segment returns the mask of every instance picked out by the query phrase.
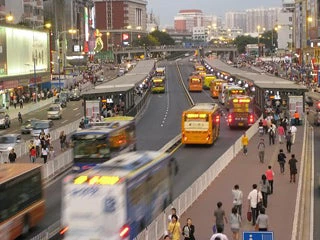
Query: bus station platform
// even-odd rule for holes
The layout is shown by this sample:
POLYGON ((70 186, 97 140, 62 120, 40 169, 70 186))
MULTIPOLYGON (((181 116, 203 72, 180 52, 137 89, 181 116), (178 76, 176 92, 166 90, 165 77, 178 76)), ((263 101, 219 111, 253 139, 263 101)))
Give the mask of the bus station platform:
MULTIPOLYGON (((302 156, 302 152, 304 132, 304 126, 298 126, 295 142, 292 146, 291 153, 287 153, 286 147, 285 143, 280 144, 277 137, 274 145, 269 145, 269 140, 267 135, 260 137, 257 132, 249 141, 247 156, 241 150, 230 163, 192 205, 181 217, 180 222, 181 226, 185 225, 187 218, 191 218, 195 228, 195 239, 210 239, 213 233, 212 228, 215 223, 214 211, 217 207, 219 200, 223 203, 222 209, 224 210, 229 222, 229 219, 233 205, 232 189, 234 185, 238 184, 243 193, 242 216, 242 225, 240 231, 240 238, 241 240, 243 231, 254 231, 254 227, 251 223, 247 221, 246 214, 248 210, 248 195, 251 190, 253 183, 259 185, 262 176, 270 164, 274 172, 274 190, 273 194, 268 196, 268 206, 265 213, 269 216, 269 226, 268 230, 274 232, 274 239, 291 240, 292 235, 298 184, 298 180, 300 176, 300 161, 302 156), (298 171, 296 183, 290 183, 289 167, 288 162, 291 157, 294 153, 298 162, 297 166, 298 171), (261 138, 263 138, 266 146, 264 163, 259 162, 257 145, 261 138), (286 155, 285 173, 281 175, 277 157, 280 149, 282 149, 286 155)), ((232 233, 230 228, 230 224, 225 224, 224 232, 228 237, 228 239, 232 239, 232 233)), ((202 164, 198 160, 198 164, 202 164)))

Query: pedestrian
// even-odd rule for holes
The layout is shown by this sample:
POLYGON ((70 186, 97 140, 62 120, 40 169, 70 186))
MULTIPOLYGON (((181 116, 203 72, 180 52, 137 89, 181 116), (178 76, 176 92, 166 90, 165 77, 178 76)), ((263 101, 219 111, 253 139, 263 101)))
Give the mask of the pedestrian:
POLYGON ((13 103, 15 110, 17 105, 17 100, 15 95, 14 98, 13 103))
POLYGON ((210 240, 228 240, 228 238, 224 233, 223 235, 223 230, 220 226, 218 227, 217 228, 217 233, 215 233, 211 236, 210 240))
POLYGON ((169 235, 165 234, 163 239, 166 240, 171 240, 169 235))
POLYGON ((36 145, 34 144, 34 140, 31 139, 28 145, 29 154, 30 162, 32 162, 31 155, 31 150, 33 146, 36 152, 36 145))
POLYGON ((268 215, 265 214, 265 208, 261 208, 260 211, 260 213, 256 221, 256 223, 255 230, 260 231, 268 231, 269 220, 268 215))
POLYGON ((282 144, 283 142, 283 140, 285 136, 285 131, 282 125, 279 125, 277 131, 278 129, 277 133, 278 131, 279 143, 282 144))
POLYGON ((268 166, 268 171, 267 169, 265 174, 269 183, 270 187, 270 193, 268 194, 273 194, 273 185, 274 177, 274 173, 271 166, 268 166))
POLYGON ((292 125, 289 130, 290 131, 292 136, 291 142, 292 146, 295 142, 296 135, 297 131, 297 127, 293 125, 292 125))
POLYGON ((47 155, 49 155, 49 159, 51 160, 55 158, 56 157, 55 152, 53 146, 50 146, 49 150, 49 154, 47 155))
POLYGON ((294 116, 294 120, 296 121, 294 121, 296 126, 298 126, 300 123, 300 116, 299 112, 295 111, 294 116))
POLYGON ((270 191, 270 186, 268 180, 267 182, 267 178, 265 174, 263 174, 260 181, 260 189, 262 196, 262 205, 265 207, 263 208, 267 208, 268 200, 268 194, 270 191))
POLYGON ((21 110, 23 107, 23 101, 24 103, 22 96, 19 100, 20 108, 21 110))
POLYGON ((171 222, 173 214, 174 216, 175 214, 178 218, 179 220, 179 216, 177 215, 176 208, 172 207, 171 209, 171 213, 168 217, 169 222, 171 222))
POLYGON ((184 236, 184 240, 195 240, 194 234, 195 230, 195 228, 193 224, 192 226, 192 222, 191 218, 189 218, 187 219, 187 223, 182 229, 182 235, 184 236))
POLYGON ((61 149, 61 151, 64 151, 65 150, 66 138, 66 134, 65 136, 64 131, 61 131, 59 138, 61 149))
POLYGON ((177 215, 172 215, 172 219, 170 223, 168 225, 168 231, 170 238, 170 239, 175 240, 180 240, 181 232, 181 230, 180 223, 179 223, 177 215))
POLYGON ((221 227, 222 229, 222 233, 224 230, 224 220, 227 225, 228 221, 226 217, 225 212, 222 208, 222 202, 219 201, 217 204, 217 209, 215 209, 214 214, 215 218, 215 222, 216 228, 221 227))
POLYGON ((232 188, 233 201, 233 205, 237 210, 237 212, 241 217, 242 213, 242 208, 243 196, 243 192, 239 189, 239 185, 235 185, 233 189, 232 188))
POLYGON ((286 136, 286 144, 287 152, 290 153, 291 152, 292 140, 292 136, 291 131, 288 131, 288 134, 286 136))
POLYGON ((36 153, 37 155, 35 146, 32 146, 29 153, 30 155, 30 161, 31 163, 35 163, 36 159, 36 153))
POLYGON ((49 151, 47 146, 46 146, 42 148, 42 154, 41 155, 44 161, 44 164, 48 163, 47 162, 48 153, 49 151))
POLYGON ((285 135, 287 132, 288 120, 286 116, 282 121, 281 124, 283 127, 285 131, 285 135))
POLYGON ((267 119, 265 118, 264 117, 263 121, 262 121, 265 134, 267 134, 268 128, 267 123, 267 119))
POLYGON ((41 141, 39 137, 36 137, 35 141, 34 139, 34 143, 36 146, 37 156, 38 158, 41 154, 41 141))
POLYGON ((269 140, 269 145, 274 144, 275 144, 275 132, 273 127, 271 126, 273 125, 271 125, 268 130, 269 140))
POLYGON ((280 167, 280 173, 284 174, 285 168, 286 156, 283 152, 283 149, 280 149, 279 152, 278 156, 278 160, 280 167))
POLYGON ((239 214, 237 212, 237 208, 235 207, 233 207, 231 212, 229 220, 231 229, 233 236, 233 240, 239 240, 239 233, 241 225, 241 218, 239 214))
POLYGON ((251 192, 249 193, 248 198, 248 209, 251 209, 252 217, 252 224, 254 227, 256 223, 256 219, 259 213, 259 203, 261 202, 262 198, 261 192, 259 192, 257 188, 257 184, 253 184, 252 187, 253 188, 251 192))
POLYGON ((265 147, 264 140, 265 139, 261 138, 259 143, 258 144, 257 149, 258 147, 258 152, 260 163, 264 163, 265 147))
POLYGON ((8 156, 9 162, 11 163, 15 163, 17 156, 15 152, 14 153, 14 149, 13 147, 10 151, 10 152, 8 156))
POLYGON ((291 182, 295 183, 297 171, 297 165, 296 165, 298 161, 297 160, 295 157, 295 154, 293 154, 292 153, 291 158, 288 163, 290 167, 290 184, 291 182))
POLYGON ((242 138, 241 141, 243 148, 243 152, 246 156, 247 154, 247 150, 248 152, 247 146, 248 148, 248 143, 249 141, 247 136, 246 133, 244 133, 242 138))

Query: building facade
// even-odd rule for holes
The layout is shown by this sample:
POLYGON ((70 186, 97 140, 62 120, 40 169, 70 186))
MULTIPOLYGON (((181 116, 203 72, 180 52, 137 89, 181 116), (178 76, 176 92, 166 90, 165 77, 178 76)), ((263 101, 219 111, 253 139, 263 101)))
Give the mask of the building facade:
POLYGON ((259 25, 261 29, 264 28, 268 31, 269 30, 273 29, 275 25, 278 20, 280 11, 281 11, 281 8, 270 8, 266 9, 263 8, 259 9, 250 9, 246 10, 247 19, 246 20, 247 26, 246 31, 247 29, 247 32, 256 32, 258 31, 258 27, 259 25))
POLYGON ((174 23, 175 31, 178 32, 192 32, 194 27, 203 27, 204 25, 204 15, 202 11, 197 9, 188 9, 184 10, 180 10, 177 16, 174 17, 174 23))
POLYGON ((247 16, 245 12, 226 12, 225 15, 225 28, 228 29, 241 29, 242 32, 247 32, 246 25, 247 16))
POLYGON ((142 35, 146 34, 147 26, 147 12, 146 8, 147 2, 144 0, 95 0, 96 29, 99 29, 102 34, 102 40, 105 44, 104 45, 104 50, 108 49, 127 45, 131 45, 134 40, 138 39, 142 35))

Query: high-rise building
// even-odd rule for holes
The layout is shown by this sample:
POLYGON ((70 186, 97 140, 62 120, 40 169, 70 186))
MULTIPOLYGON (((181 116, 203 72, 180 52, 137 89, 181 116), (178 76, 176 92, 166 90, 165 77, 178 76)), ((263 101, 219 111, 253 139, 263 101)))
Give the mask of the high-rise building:
POLYGON ((185 10, 180 10, 177 16, 174 17, 174 23, 175 31, 178 32, 192 32, 194 27, 203 27, 204 25, 204 15, 202 11, 197 9, 189 9, 185 10))
POLYGON ((21 24, 26 25, 31 27, 35 27, 44 25, 43 4, 43 0, 28 0, 23 1, 19 0, 1 0, 0 3, 0 13, 3 17, 4 16, 10 13, 13 15, 13 23, 16 24, 21 24))
POLYGON ((146 9, 147 1, 145 0, 95 0, 96 18, 96 26, 102 34, 102 39, 104 43, 104 49, 118 45, 124 45, 128 44, 131 45, 132 41, 141 37, 141 34, 146 34, 147 22, 147 13, 146 9))
POLYGON ((276 27, 278 35, 278 40, 277 38, 278 44, 278 49, 288 50, 292 51, 294 39, 293 38, 293 28, 294 22, 293 24, 294 17, 293 13, 294 9, 294 0, 283 0, 282 8, 279 14, 279 17, 275 27, 276 27))
POLYGON ((247 17, 246 12, 226 12, 225 15, 225 28, 228 29, 240 29, 243 31, 241 32, 246 32, 246 23, 247 17))
POLYGON ((246 10, 247 18, 246 23, 247 21, 247 29, 246 27, 247 32, 249 32, 253 33, 258 31, 258 28, 260 25, 260 29, 271 30, 277 22, 278 18, 281 8, 270 8, 266 9, 260 8, 262 9, 250 9, 246 10))

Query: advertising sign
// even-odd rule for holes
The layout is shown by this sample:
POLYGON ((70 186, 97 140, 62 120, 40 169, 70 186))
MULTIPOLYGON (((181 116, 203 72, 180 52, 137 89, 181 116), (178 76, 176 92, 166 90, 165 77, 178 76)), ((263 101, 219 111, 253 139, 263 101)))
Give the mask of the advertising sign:
POLYGON ((243 240, 274 240, 273 236, 273 232, 243 232, 243 240))
POLYGON ((0 78, 3 77, 21 75, 34 73, 34 71, 39 72, 49 72, 49 35, 45 32, 35 31, 27 29, 23 29, 7 27, 0 26, 0 78))

